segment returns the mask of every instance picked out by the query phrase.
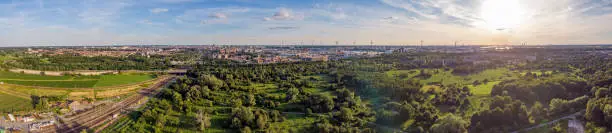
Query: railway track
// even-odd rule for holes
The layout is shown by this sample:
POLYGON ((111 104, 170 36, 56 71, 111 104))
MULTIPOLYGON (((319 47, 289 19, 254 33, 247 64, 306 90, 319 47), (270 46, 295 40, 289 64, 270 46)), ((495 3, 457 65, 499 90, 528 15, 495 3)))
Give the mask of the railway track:
POLYGON ((157 90, 165 85, 169 82, 175 78, 173 77, 165 77, 167 78, 151 87, 144 89, 140 90, 137 95, 133 95, 117 103, 111 104, 107 104, 98 106, 86 111, 67 118, 63 119, 63 124, 57 127, 55 131, 51 131, 47 130, 42 132, 49 132, 76 133, 99 126, 104 123, 111 119, 114 114, 120 114, 122 110, 126 108, 136 104, 143 99, 148 96, 152 94, 157 90))

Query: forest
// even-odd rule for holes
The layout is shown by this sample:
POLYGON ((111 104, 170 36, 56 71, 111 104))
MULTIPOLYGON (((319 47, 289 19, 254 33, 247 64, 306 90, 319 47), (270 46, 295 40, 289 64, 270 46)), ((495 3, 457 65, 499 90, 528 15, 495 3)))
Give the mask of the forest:
MULTIPOLYGON (((491 63, 485 64, 472 64, 460 58, 473 55, 462 55, 427 53, 408 54, 400 53, 370 58, 356 58, 324 62, 308 62, 258 65, 252 64, 243 65, 214 60, 205 61, 194 66, 186 76, 180 78, 168 88, 163 90, 142 109, 131 114, 103 132, 324 132, 427 132, 436 133, 459 132, 511 132, 520 130, 578 113, 577 119, 586 123, 586 132, 612 132, 612 90, 610 85, 612 78, 611 62, 609 58, 595 58, 588 53, 572 51, 550 51, 527 49, 522 52, 536 52, 545 58, 517 64, 505 63, 506 58, 484 58, 491 63), (557 58, 559 54, 571 54, 571 57, 561 59, 557 58)), ((558 123, 554 126, 541 128, 537 132, 568 132, 558 123)), ((518 50, 501 54, 523 54, 518 50)))

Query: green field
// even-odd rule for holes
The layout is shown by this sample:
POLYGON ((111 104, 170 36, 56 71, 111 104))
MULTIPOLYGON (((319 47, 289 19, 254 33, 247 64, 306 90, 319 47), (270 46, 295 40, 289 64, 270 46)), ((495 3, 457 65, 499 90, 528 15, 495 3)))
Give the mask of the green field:
POLYGON ((50 87, 61 88, 81 88, 104 87, 113 86, 141 82, 153 79, 152 75, 113 75, 91 76, 48 76, 25 74, 17 73, 2 71, 0 71, 0 82, 11 84, 30 86, 50 87))
MULTIPOLYGON (((44 76, 40 75, 24 74, 11 72, 5 71, 0 71, 0 79, 10 79, 29 80, 68 80, 74 77, 71 76, 44 76)), ((81 76, 85 78, 89 77, 91 76, 81 76)), ((90 77, 96 79, 94 78, 96 77, 92 76, 90 77)))
POLYGON ((95 85, 92 86, 95 87, 102 87, 118 85, 134 83, 140 82, 153 79, 154 78, 150 75, 102 75, 95 85))
POLYGON ((6 80, 0 80, 2 82, 10 84, 24 85, 29 86, 37 86, 46 87, 65 88, 86 88, 93 87, 95 83, 96 85, 97 80, 76 80, 56 81, 26 81, 6 80))
POLYGON ((431 77, 424 79, 421 77, 416 77, 420 72, 422 70, 415 70, 417 69, 409 70, 395 70, 384 72, 388 77, 399 78, 406 80, 415 79, 419 80, 423 84, 438 84, 449 85, 454 84, 467 85, 471 84, 475 81, 482 81, 486 79, 490 81, 498 81, 510 79, 514 79, 520 75, 520 73, 511 71, 505 68, 500 68, 496 69, 488 69, 478 73, 463 76, 452 74, 452 70, 445 71, 444 69, 424 69, 427 73, 431 74, 431 77))
POLYGON ((500 83, 500 81, 496 81, 492 82, 488 82, 488 83, 475 86, 472 85, 468 85, 469 89, 470 87, 474 96, 490 96, 490 94, 494 85, 496 85, 500 83))
POLYGON ((28 110, 32 109, 32 106, 30 100, 18 97, 0 92, 0 112, 10 112, 15 111, 28 110))

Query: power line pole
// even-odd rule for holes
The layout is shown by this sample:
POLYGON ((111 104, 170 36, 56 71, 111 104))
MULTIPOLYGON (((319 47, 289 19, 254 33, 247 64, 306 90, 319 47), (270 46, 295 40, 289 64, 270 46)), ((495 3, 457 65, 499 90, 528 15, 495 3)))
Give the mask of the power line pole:
POLYGON ((422 50, 423 46, 424 41, 422 39, 420 42, 420 47, 422 50))

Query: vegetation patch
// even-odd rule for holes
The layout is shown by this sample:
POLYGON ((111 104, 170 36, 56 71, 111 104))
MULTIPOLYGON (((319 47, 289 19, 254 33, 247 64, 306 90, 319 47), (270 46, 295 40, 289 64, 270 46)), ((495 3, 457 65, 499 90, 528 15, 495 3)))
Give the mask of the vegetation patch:
POLYGON ((135 83, 150 80, 154 78, 150 75, 103 75, 99 78, 101 79, 92 87, 102 87, 119 85, 126 84, 135 83))
POLYGON ((33 107, 30 100, 15 96, 0 92, 0 112, 11 112, 18 111, 29 110, 33 109, 33 107))
POLYGON ((12 84, 30 86, 48 87, 63 88, 90 88, 94 86, 97 82, 97 80, 80 80, 52 81, 30 81, 24 80, 26 81, 18 80, 0 80, 0 81, 5 83, 12 84))
POLYGON ((468 87, 472 88, 472 91, 473 95, 478 96, 484 97, 486 96, 490 96, 492 90, 494 86, 500 83, 500 81, 495 81, 493 82, 488 82, 483 84, 475 85, 477 86, 472 85, 468 85, 468 87))

